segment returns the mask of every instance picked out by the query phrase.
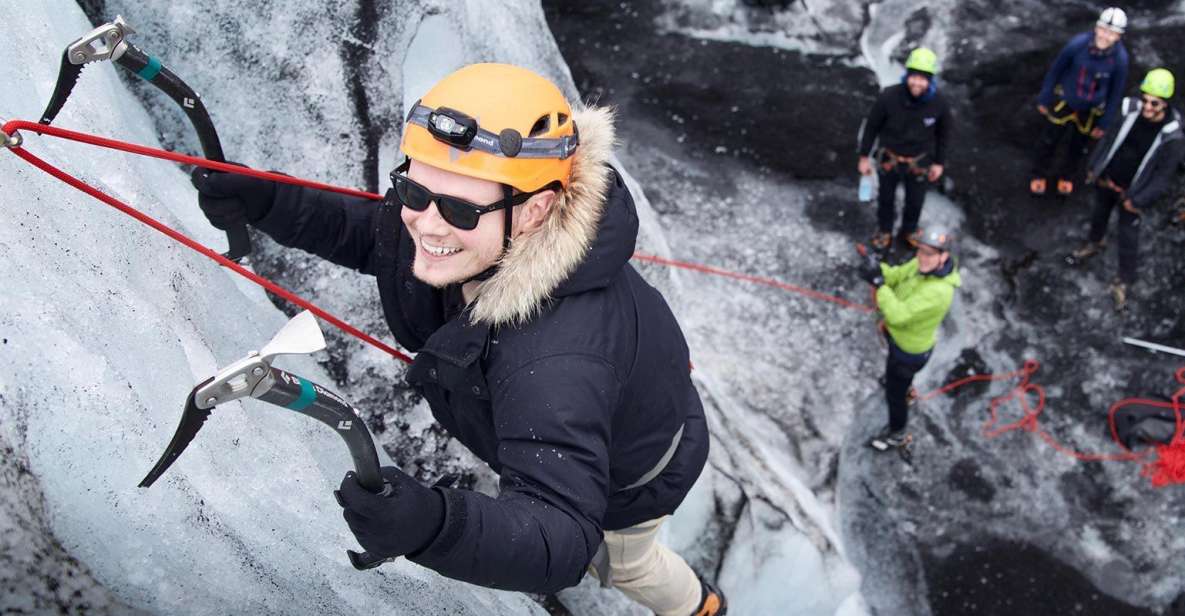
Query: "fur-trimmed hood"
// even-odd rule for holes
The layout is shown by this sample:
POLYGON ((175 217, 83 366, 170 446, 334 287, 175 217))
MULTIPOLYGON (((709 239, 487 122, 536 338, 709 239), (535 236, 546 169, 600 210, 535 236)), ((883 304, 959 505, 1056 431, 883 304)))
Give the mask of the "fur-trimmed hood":
POLYGON ((573 117, 580 134, 581 142, 574 156, 569 186, 554 201, 547 217, 537 232, 514 241, 501 260, 495 274, 480 285, 470 312, 471 322, 496 326, 521 324, 529 321, 549 299, 605 286, 633 254, 638 225, 632 202, 608 162, 615 140, 614 117, 610 109, 599 106, 574 110, 573 117), (611 188, 625 192, 624 199, 610 198, 611 188))

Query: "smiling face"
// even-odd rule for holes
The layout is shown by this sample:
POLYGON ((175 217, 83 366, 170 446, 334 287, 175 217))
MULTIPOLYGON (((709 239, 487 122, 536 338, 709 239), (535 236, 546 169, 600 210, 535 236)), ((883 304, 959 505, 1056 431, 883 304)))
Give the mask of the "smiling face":
POLYGON ((1141 114, 1146 119, 1153 122, 1159 122, 1165 118, 1167 108, 1167 104, 1164 100, 1154 96, 1144 94, 1142 98, 1141 114))
POLYGON ((918 269, 920 273, 929 273, 937 271, 945 265, 951 254, 947 251, 943 251, 924 244, 919 244, 917 252, 917 257, 919 264, 918 269))
POLYGON ((907 87, 910 93, 914 98, 918 98, 925 94, 930 85, 930 79, 921 74, 915 73, 911 73, 907 76, 906 83, 907 87))
POLYGON ((1121 39, 1121 34, 1103 26, 1096 26, 1094 32, 1094 46, 1100 50, 1104 50, 1108 49, 1117 43, 1121 39))
MULTIPOLYGON (((502 253, 505 214, 500 210, 481 216, 474 230, 462 230, 452 226, 441 217, 437 205, 434 201, 423 211, 418 212, 406 207, 401 207, 401 217, 416 247, 413 269, 416 278, 435 287, 442 287, 467 280, 479 274, 495 264, 502 253)), ((413 160, 407 172, 408 177, 435 193, 457 197, 479 205, 491 204, 503 198, 503 191, 500 184, 454 173, 413 160)))

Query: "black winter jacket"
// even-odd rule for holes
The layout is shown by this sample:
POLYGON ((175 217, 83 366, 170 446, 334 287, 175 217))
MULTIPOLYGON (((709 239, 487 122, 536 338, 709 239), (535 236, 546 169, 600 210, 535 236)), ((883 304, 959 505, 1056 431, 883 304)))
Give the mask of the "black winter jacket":
POLYGON ((882 90, 861 127, 859 152, 860 156, 870 156, 878 138, 881 147, 887 148, 899 155, 910 157, 928 154, 934 164, 944 164, 950 121, 949 106, 942 95, 932 83, 930 90, 918 99, 913 98, 904 84, 897 84, 882 90))
MULTIPOLYGON (((574 256, 532 254, 529 246, 516 245, 506 260, 550 258, 541 267, 569 258, 574 269, 545 297, 539 297, 526 323, 507 318, 496 324, 473 321, 475 309, 498 315, 497 309, 472 305, 449 319, 448 305, 459 297, 459 289, 437 290, 412 277, 414 245, 399 217, 399 207, 283 185, 269 214, 255 225, 282 244, 310 251, 334 262, 376 276, 387 323, 401 345, 419 353, 406 377, 426 398, 438 422, 500 475, 500 493, 495 499, 473 491, 441 488, 447 508, 441 533, 411 560, 459 580, 500 589, 547 593, 578 584, 602 540, 602 529, 616 530, 672 513, 698 478, 708 454, 708 433, 701 402, 689 376, 689 348, 664 298, 629 265, 639 226, 632 198, 617 173, 605 164, 612 139, 611 118, 597 109, 577 113, 585 158, 574 163, 572 198, 564 207, 604 209, 585 230, 564 227, 573 243, 587 248, 574 256), (626 490, 665 457, 681 427, 683 434, 661 474, 643 485, 626 490)), ((488 282, 504 284, 505 266, 488 282)), ((491 289, 480 294, 478 302, 496 294, 491 289)))

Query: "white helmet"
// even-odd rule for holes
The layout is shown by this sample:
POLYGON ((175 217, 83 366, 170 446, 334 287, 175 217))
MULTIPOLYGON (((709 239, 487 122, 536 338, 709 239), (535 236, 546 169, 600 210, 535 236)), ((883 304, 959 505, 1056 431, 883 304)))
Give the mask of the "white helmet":
POLYGON ((1124 33, 1128 22, 1126 14, 1121 8, 1115 7, 1109 7, 1102 11, 1096 25, 1113 31, 1121 34, 1124 33))

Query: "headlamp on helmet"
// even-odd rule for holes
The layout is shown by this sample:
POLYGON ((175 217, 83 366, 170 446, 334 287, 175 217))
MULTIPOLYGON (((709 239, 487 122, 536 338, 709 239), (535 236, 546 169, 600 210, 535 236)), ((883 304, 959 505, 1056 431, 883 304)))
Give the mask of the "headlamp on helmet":
POLYGON ((441 107, 429 113, 427 119, 426 126, 434 137, 462 150, 468 150, 478 131, 478 124, 475 119, 461 112, 445 107, 441 107))

